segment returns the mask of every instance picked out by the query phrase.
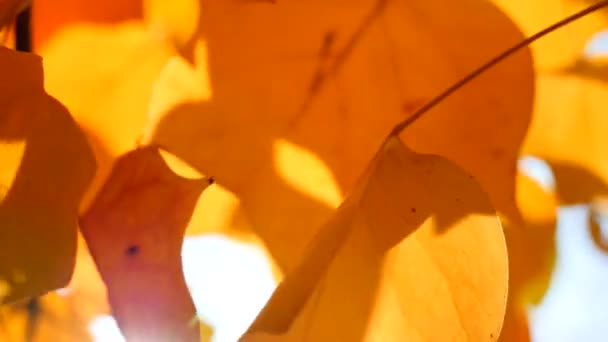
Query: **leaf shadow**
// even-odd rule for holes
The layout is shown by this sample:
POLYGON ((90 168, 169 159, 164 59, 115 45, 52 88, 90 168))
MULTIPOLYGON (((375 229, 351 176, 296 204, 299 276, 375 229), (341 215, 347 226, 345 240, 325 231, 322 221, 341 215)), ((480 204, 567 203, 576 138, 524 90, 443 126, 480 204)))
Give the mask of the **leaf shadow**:
POLYGON ((571 164, 566 162, 547 160, 554 174, 556 185, 556 189, 560 203, 564 205, 571 205, 591 203, 595 197, 608 194, 608 184, 598 175, 592 171, 578 165, 571 164))
POLYGON ((604 60, 585 57, 581 56, 570 65, 564 66, 563 68, 550 72, 559 75, 568 75, 579 76, 585 79, 603 82, 608 82, 608 63, 604 60))
POLYGON ((528 324, 529 318, 526 307, 531 304, 538 304, 544 296, 550 285, 554 271, 556 257, 555 222, 544 222, 532 223, 528 222, 525 226, 506 223, 504 228, 509 256, 509 296, 507 302, 507 309, 500 340, 505 342, 516 341, 526 342, 531 340, 531 337, 528 324))
MULTIPOLYGON (((225 35, 230 28, 213 18, 205 18, 213 27, 200 27, 206 47, 208 80, 212 94, 209 100, 182 103, 173 107, 157 123, 152 140, 167 149, 205 174, 213 176, 218 183, 240 198, 241 211, 248 219, 278 265, 287 274, 295 273, 305 261, 307 253, 323 226, 336 212, 335 206, 319 200, 296 188, 286 180, 277 163, 276 142, 282 140, 309 152, 319 159, 331 173, 340 193, 344 195, 351 192, 393 125, 407 113, 372 113, 366 118, 352 118, 346 105, 348 98, 341 94, 331 79, 323 74, 332 90, 321 92, 304 116, 300 111, 302 103, 306 104, 320 76, 314 69, 328 62, 314 50, 300 58, 289 55, 294 51, 280 51, 286 56, 282 64, 247 65, 247 56, 251 51, 243 50, 243 56, 230 56, 225 35), (369 123, 383 121, 381 125, 369 123)), ((365 286, 365 295, 357 297, 362 307, 372 310, 378 278, 374 277, 353 286, 365 286)), ((459 214, 437 216, 435 228, 438 234, 463 216, 459 214)), ((311 31, 311 41, 316 40, 315 49, 327 51, 328 32, 311 31)), ((365 314, 361 320, 350 324, 355 341, 365 334, 365 314)), ((381 249, 393 245, 416 229, 407 232, 402 231, 382 243, 381 249)), ((421 222, 437 213, 413 208, 416 222, 421 222)), ((309 270, 319 277, 329 265, 313 264, 318 270, 309 270)), ((337 37, 351 36, 350 32, 329 31, 337 37)), ((263 45, 258 49, 277 51, 277 47, 263 45)), ((413 212, 411 207, 403 208, 408 215, 413 212)), ((255 6, 275 6, 272 4, 256 4, 255 6)), ((280 284, 277 294, 286 287, 280 284)), ((303 301, 295 307, 301 309, 303 301)), ((310 286, 316 286, 316 279, 310 286)))
MULTIPOLYGON (((456 196, 439 197, 427 194, 429 189, 440 189, 445 194, 458 185, 468 183, 478 188, 474 179, 443 158, 409 152, 407 160, 397 157, 400 162, 399 170, 409 174, 408 167, 413 164, 421 179, 431 179, 435 181, 412 182, 412 176, 401 182, 400 172, 378 166, 387 173, 372 189, 383 189, 380 194, 365 201, 367 206, 382 208, 398 213, 403 224, 401 228, 380 235, 370 232, 373 243, 359 246, 348 261, 335 261, 332 257, 342 246, 341 238, 323 230, 336 214, 336 209, 300 191, 285 181, 275 164, 275 140, 285 138, 275 131, 251 128, 251 118, 243 118, 244 123, 224 126, 230 120, 222 110, 217 108, 213 99, 208 102, 186 103, 173 108, 160 122, 154 140, 164 145, 168 142, 170 151, 205 173, 214 176, 217 182, 241 199, 241 208, 281 269, 288 275, 289 280, 281 284, 273 297, 273 302, 279 304, 285 322, 261 322, 261 326, 271 325, 284 332, 309 301, 314 301, 315 289, 322 285, 332 263, 352 263, 351 268, 366 262, 371 270, 376 269, 378 273, 368 273, 355 284, 346 280, 337 282, 343 285, 338 288, 322 289, 336 294, 336 298, 345 298, 344 293, 357 293, 356 301, 341 305, 354 305, 358 314, 351 316, 349 338, 357 340, 366 333, 368 315, 374 307, 382 260, 378 258, 415 231, 429 218, 433 218, 435 234, 443 234, 449 226, 463 218, 464 213, 475 213, 495 214, 486 206, 470 206, 470 200, 456 196), (445 168, 458 169, 459 178, 437 177, 436 170, 445 168), (462 209, 445 211, 438 210, 449 207, 462 209), (403 205, 418 202, 419 206, 403 205), (327 239, 334 239, 328 246, 327 239)), ((315 129, 311 128, 292 141, 315 154, 329 168, 340 187, 340 191, 347 194, 356 189, 350 178, 356 168, 347 169, 335 155, 316 148, 315 129)), ((315 312, 325 312, 316 322, 322 326, 335 321, 331 314, 336 309, 324 308, 315 312)), ((381 215, 371 218, 376 228, 395 223, 384 222, 387 218, 381 215)), ((381 142, 369 141, 370 150, 381 142)), ((365 165, 359 164, 360 174, 364 173, 365 165)), ((252 115, 253 119, 259 122, 259 118, 252 115)), ((350 274, 358 274, 354 268, 350 274)), ((349 238, 347 233, 342 238, 349 238)))

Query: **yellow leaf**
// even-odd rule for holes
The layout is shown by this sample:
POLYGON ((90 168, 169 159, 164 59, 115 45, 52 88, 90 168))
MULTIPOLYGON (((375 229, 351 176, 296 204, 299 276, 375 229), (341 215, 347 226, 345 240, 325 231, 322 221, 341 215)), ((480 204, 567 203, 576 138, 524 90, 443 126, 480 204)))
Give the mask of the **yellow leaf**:
MULTIPOLYGON (((185 48, 188 44, 192 42, 198 28, 200 16, 200 7, 199 0, 176 0, 169 2, 162 0, 144 0, 144 15, 147 22, 151 27, 152 31, 164 37, 174 44, 178 48, 185 48)), ((188 51, 186 55, 191 57, 192 51, 188 51)))
POLYGON ((77 304, 55 293, 50 293, 46 295, 26 302, 3 306, 0 310, 0 339, 7 342, 18 341, 38 342, 53 341, 64 341, 68 342, 77 341, 87 342, 91 340, 88 330, 87 322, 80 317, 77 304))
MULTIPOLYGON (((607 93, 606 83, 605 61, 584 58, 584 49, 594 34, 608 27, 607 13, 605 8, 586 17, 569 24, 532 45, 536 66, 538 71, 534 117, 523 148, 523 153, 534 155, 546 160, 551 166, 556 179, 557 194, 560 202, 565 204, 588 203, 598 194, 608 194, 608 169, 603 152, 608 146, 603 129, 608 123, 605 118, 604 99, 607 93)), ((510 0, 493 0, 521 26, 525 33, 529 35, 593 3, 588 0, 542 0, 538 1, 510 0)))
POLYGON ((555 259, 555 239, 557 200, 554 193, 543 189, 531 179, 520 173, 517 180, 517 199, 523 218, 523 223, 511 222, 505 219, 505 234, 509 256, 509 295, 505 320, 501 336, 501 341, 509 342, 514 341, 522 342, 531 340, 528 329, 526 309, 531 305, 538 303, 548 288, 555 259))
POLYGON ((506 303, 507 279, 506 247, 502 230, 489 200, 473 179, 451 163, 440 157, 416 154, 395 139, 391 139, 377 157, 353 192, 315 238, 301 264, 289 273, 242 341, 490 341, 498 339, 506 303))
POLYGON ((46 72, 45 85, 49 93, 58 98, 68 107, 78 122, 96 145, 95 153, 99 164, 99 171, 83 205, 87 206, 109 173, 113 160, 119 155, 135 148, 142 134, 154 81, 164 64, 172 53, 171 48, 161 40, 153 38, 142 23, 130 23, 114 27, 70 26, 48 42, 42 53, 46 72))
POLYGON ((0 74, 2 78, 0 84, 0 158, 3 164, 0 168, 0 222, 2 238, 0 242, 0 280, 9 284, 9 292, 0 302, 11 301, 40 294, 66 285, 72 274, 76 251, 78 205, 94 174, 95 164, 92 153, 81 132, 65 108, 43 90, 41 59, 33 54, 18 53, 0 46, 0 74))
MULTIPOLYGON (((607 13, 605 9, 573 22, 538 41, 531 45, 534 56, 535 66, 542 71, 554 70, 571 64, 580 57, 585 46, 593 34, 608 27, 607 13)), ((491 0, 496 4, 518 24, 526 35, 531 35, 588 6, 595 2, 590 0, 537 0, 533 1, 523 0, 491 0)))
POLYGON ((181 265, 181 247, 185 230, 199 195, 209 184, 209 179, 189 179, 178 176, 168 167, 156 147, 146 147, 129 152, 117 160, 107 181, 90 208, 81 220, 81 230, 101 275, 108 289, 108 298, 117 321, 126 338, 141 341, 199 341, 198 325, 194 321, 195 309, 186 286, 181 265))
POLYGON ((550 164, 556 179, 556 190, 561 204, 589 203, 594 196, 608 193, 608 161, 605 157, 605 152, 608 147, 608 140, 604 130, 608 125, 608 118, 605 114, 605 98, 608 93, 608 88, 605 81, 581 77, 575 74, 541 74, 538 79, 535 115, 523 149, 523 153, 537 156, 545 160, 550 164))
MULTIPOLYGON (((209 1, 203 7, 194 67, 184 62, 167 64, 155 87, 148 136, 150 140, 168 148, 206 174, 214 175, 220 184, 239 198, 244 212, 283 270, 291 269, 319 225, 329 217, 345 192, 349 191, 393 125, 412 114, 413 110, 490 58, 523 38, 512 23, 492 5, 478 1, 382 1, 360 0, 347 3, 336 1, 313 2, 209 1), (279 167, 276 146, 283 142, 296 146, 301 155, 314 156, 318 161, 290 169, 288 175, 279 167)), ((522 51, 473 82, 430 112, 401 136, 416 151, 441 155, 453 161, 476 177, 499 209, 512 217, 518 216, 515 200, 516 158, 530 118, 533 80, 529 51, 522 51)), ((292 153, 292 165, 305 163, 292 153)))

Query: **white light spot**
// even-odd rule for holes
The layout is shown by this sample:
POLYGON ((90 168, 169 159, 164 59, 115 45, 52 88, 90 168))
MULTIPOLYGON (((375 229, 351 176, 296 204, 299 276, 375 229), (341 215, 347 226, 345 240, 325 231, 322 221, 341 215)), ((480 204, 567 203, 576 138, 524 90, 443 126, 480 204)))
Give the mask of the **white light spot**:
POLYGON ((584 54, 586 57, 593 58, 605 56, 608 56, 608 31, 602 31, 595 34, 590 40, 585 47, 584 54))
POLYGON ((214 329, 213 342, 232 342, 237 340, 245 331, 265 304, 274 290, 276 285, 270 264, 265 255, 261 250, 253 246, 231 240, 220 235, 208 235, 196 237, 186 237, 182 251, 182 257, 185 277, 200 317, 214 329))
POLYGON ((520 172, 531 178, 547 191, 555 191, 556 183, 555 178, 551 169, 549 165, 543 160, 536 157, 530 156, 523 156, 518 162, 518 168, 520 172))
POLYGON ((89 325, 89 330, 93 338, 93 342, 125 342, 126 340, 122 335, 115 320, 112 316, 106 315, 99 315, 92 320, 89 325))

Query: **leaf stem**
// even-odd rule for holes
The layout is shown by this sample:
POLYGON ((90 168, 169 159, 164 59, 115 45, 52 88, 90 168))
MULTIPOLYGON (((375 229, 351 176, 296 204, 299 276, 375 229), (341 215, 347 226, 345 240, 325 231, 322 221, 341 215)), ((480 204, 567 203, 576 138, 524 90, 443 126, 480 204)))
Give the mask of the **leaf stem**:
POLYGON ((411 125, 431 109, 440 103, 445 99, 492 67, 504 60, 516 52, 552 32, 602 8, 608 6, 608 0, 604 0, 594 4, 549 26, 542 30, 527 38, 496 56, 463 78, 446 89, 441 93, 418 109, 414 114, 396 125, 390 133, 388 138, 399 135, 404 129, 411 125))

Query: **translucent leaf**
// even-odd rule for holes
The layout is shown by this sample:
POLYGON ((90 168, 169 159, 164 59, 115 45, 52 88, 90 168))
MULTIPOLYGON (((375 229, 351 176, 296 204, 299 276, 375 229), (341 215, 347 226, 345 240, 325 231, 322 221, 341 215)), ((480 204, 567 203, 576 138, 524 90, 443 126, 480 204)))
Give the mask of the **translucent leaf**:
POLYGON ((198 0, 176 0, 169 2, 162 0, 144 0, 144 14, 146 21, 151 28, 152 32, 165 37, 184 53, 185 57, 192 59, 192 49, 194 40, 199 23, 201 6, 198 0))
POLYGON ((522 212, 523 222, 510 222, 505 219, 505 234, 509 256, 509 295, 504 325, 500 340, 507 342, 516 341, 521 342, 530 341, 530 334, 528 330, 528 319, 527 310, 530 306, 539 302, 548 288, 556 256, 555 236, 557 207, 557 200, 554 193, 543 189, 535 181, 520 173, 518 177, 517 200, 522 212))
POLYGON ((112 1, 101 0, 34 0, 32 10, 32 30, 34 45, 35 48, 43 48, 49 40, 55 35, 60 34, 63 30, 86 23, 105 24, 118 24, 129 20, 142 18, 142 0, 136 0, 112 1))
POLYGON ((0 46, 0 159, 2 163, 0 170, 0 277, 0 283, 8 286, 0 301, 11 301, 40 294, 67 284, 73 271, 76 251, 78 205, 94 174, 95 164, 92 153, 82 133, 65 108, 43 90, 41 59, 33 54, 18 53, 0 46))
POLYGON ((86 207, 109 173, 112 163, 117 156, 135 148, 142 133, 153 84, 164 64, 171 54, 171 50, 163 41, 153 38, 141 23, 131 23, 112 27, 72 26, 54 37, 43 50, 44 63, 46 72, 45 85, 50 94, 57 97, 68 107, 94 144, 99 170, 93 185, 87 195, 84 206, 86 207), (86 70, 86 72, 75 72, 75 70, 86 70))
MULTIPOLYGON (((576 21, 554 32, 535 43, 531 46, 534 56, 535 66, 540 70, 544 71, 557 69, 572 64, 582 53, 590 38, 599 31, 608 28, 607 11, 603 9, 598 12, 576 21)), ((538 0, 534 1, 520 0, 491 0, 495 3, 509 15, 527 35, 531 35, 588 6, 595 2, 591 0, 538 0)))
POLYGON ((181 247, 185 230, 199 195, 209 184, 209 179, 189 179, 178 176, 169 168, 156 147, 144 147, 125 154, 117 161, 108 180, 81 221, 81 228, 101 276, 107 286, 110 305, 125 338, 140 341, 197 341, 199 337, 198 325, 195 319, 195 309, 186 286, 181 265, 181 247))
POLYGON ((575 74, 543 74, 538 78, 537 99, 534 118, 522 152, 543 158, 550 164, 556 179, 556 189, 560 202, 565 204, 588 203, 597 195, 608 193, 608 163, 605 157, 605 152, 608 147, 608 140, 604 131, 608 124, 608 118, 605 114, 605 98, 608 93, 608 87, 604 81, 581 77, 575 74))
POLYGON ((498 339, 506 305, 507 267, 505 241, 499 222, 487 197, 472 178, 443 158, 413 153, 395 138, 387 143, 352 193, 314 239, 301 263, 286 277, 242 341, 490 341, 498 339))
MULTIPOLYGON (((244 213, 283 269, 289 270, 301 256, 305 245, 315 233, 314 229, 328 218, 344 193, 349 191, 393 125, 411 114, 419 106, 487 60, 523 38, 512 23, 490 4, 478 1, 360 1, 337 1, 281 2, 208 1, 203 8, 194 66, 173 61, 168 62, 156 85, 150 113, 149 139, 170 149, 206 174, 214 175, 222 186, 239 198, 244 213), (317 158, 330 176, 310 166, 291 169, 287 175, 279 169, 276 147, 283 140, 317 158), (303 187, 312 191, 339 194, 323 201, 302 192, 303 187), (313 182, 301 181, 299 187, 294 187, 293 180, 313 179, 309 174, 324 174, 313 182)), ((499 209, 511 217, 518 216, 515 200, 516 158, 530 118, 533 91, 532 67, 529 52, 524 50, 475 81, 444 102, 403 133, 402 138, 415 151, 441 155, 453 161, 476 177, 499 209)))

